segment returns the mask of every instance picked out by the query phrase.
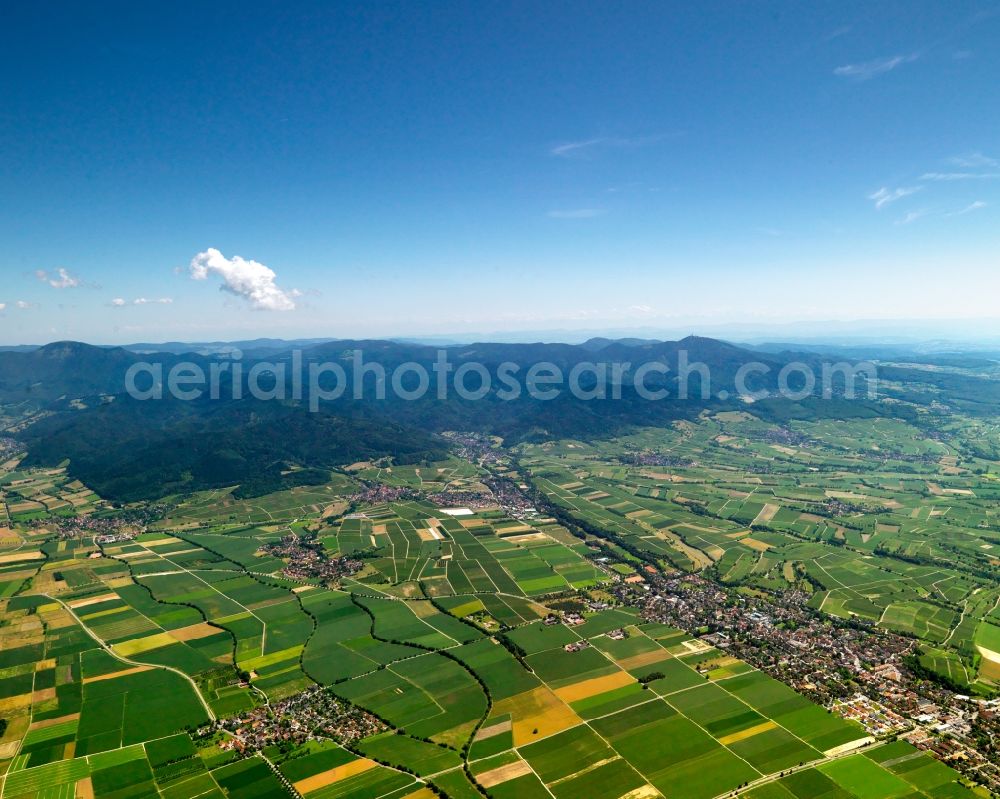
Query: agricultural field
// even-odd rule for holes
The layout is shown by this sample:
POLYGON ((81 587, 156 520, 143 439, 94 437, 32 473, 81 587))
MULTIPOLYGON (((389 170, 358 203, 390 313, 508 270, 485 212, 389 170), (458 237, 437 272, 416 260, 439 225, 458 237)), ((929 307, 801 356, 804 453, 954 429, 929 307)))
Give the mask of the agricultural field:
POLYGON ((358 486, 348 475, 333 474, 328 484, 316 486, 303 486, 249 499, 241 499, 233 496, 234 488, 211 490, 179 497, 168 518, 161 526, 168 530, 188 529, 209 526, 226 526, 285 524, 307 517, 320 517, 341 512, 347 505, 343 498, 358 486))
POLYGON ((948 768, 927 755, 901 743, 888 745, 876 751, 854 755, 794 773, 774 781, 763 784, 745 794, 749 799, 802 799, 819 796, 837 796, 846 799, 882 799, 963 796, 962 789, 955 786, 948 768))
POLYGON ((998 432, 979 423, 947 416, 946 429, 884 418, 847 421, 789 419, 784 425, 758 418, 750 405, 747 412, 703 413, 697 422, 677 422, 672 428, 650 429, 607 442, 521 445, 520 462, 541 492, 580 525, 609 532, 621 547, 675 569, 702 572, 723 583, 780 592, 798 590, 811 594, 810 606, 836 617, 860 619, 923 642, 923 664, 968 690, 988 694, 1000 687, 1000 660, 993 630, 1000 629, 1000 482, 993 462, 970 455, 968 445, 985 446, 998 432))
POLYGON ((102 506, 100 498, 80 482, 67 477, 65 468, 21 470, 15 468, 0 475, 0 496, 3 502, 2 523, 25 523, 35 520, 92 512, 102 506))
MULTIPOLYGON (((615 602, 610 587, 637 576, 643 562, 615 560, 546 514, 445 508, 415 500, 349 507, 354 478, 338 477, 329 485, 292 489, 245 502, 225 492, 179 498, 141 531, 103 537, 55 525, 59 509, 33 521, 11 520, 0 546, 0 714, 7 722, 0 743, 2 797, 214 799, 302 796, 308 799, 428 799, 436 793, 452 797, 640 799, 680 796, 708 799, 741 791, 749 796, 810 796, 808 785, 832 784, 831 794, 870 799, 873 784, 900 796, 967 795, 955 772, 909 747, 879 761, 884 746, 857 724, 819 707, 777 680, 681 630, 644 620, 635 609, 615 602), (323 733, 241 750, 225 720, 256 715, 320 688, 378 723, 375 732, 347 740, 323 733), (285 560, 267 547, 290 536, 309 541, 325 558, 356 560, 358 568, 337 580, 287 577, 285 560)), ((567 462, 548 453, 528 460, 539 482, 580 512, 662 557, 712 569, 729 551, 761 560, 779 548, 772 533, 746 529, 724 513, 706 517, 678 505, 669 517, 659 478, 640 478, 627 466, 576 460, 590 451, 581 443, 567 462)), ((891 624, 935 630, 941 658, 949 655, 947 615, 925 612, 916 594, 891 595, 891 624)), ((847 550, 831 547, 812 560, 863 596, 873 581, 867 560, 840 562, 847 550)), ((938 582, 941 592, 985 602, 971 577, 938 582)), ((1000 626, 978 628, 976 641, 984 650, 1000 651, 1000 626)), ((477 469, 449 465, 444 480, 477 479, 477 469)), ((792 582, 810 580, 802 554, 795 556, 792 582)), ((918 566, 907 565, 916 584, 936 585, 918 566)), ((411 482, 418 467, 407 467, 391 479, 411 482)), ((17 478, 33 484, 53 477, 29 472, 17 478)), ((821 547, 822 541, 794 540, 788 547, 821 547)), ((694 499, 707 496, 694 485, 683 488, 694 499)), ((87 513, 109 513, 96 498, 87 513)))
POLYGON ((349 471, 359 478, 395 487, 408 488, 434 493, 442 491, 458 491, 481 487, 480 479, 483 475, 482 471, 467 461, 456 458, 421 465, 391 465, 377 466, 369 464, 354 464, 349 471))
POLYGON ((362 581, 373 587, 419 584, 429 597, 449 597, 481 593, 512 597, 512 608, 499 609, 503 621, 517 617, 524 619, 525 598, 590 587, 607 578, 586 557, 588 549, 553 520, 541 518, 527 522, 511 519, 497 512, 481 512, 453 517, 432 506, 411 502, 371 508, 341 521, 337 529, 320 538, 331 553, 352 556, 363 555, 375 571, 362 581))

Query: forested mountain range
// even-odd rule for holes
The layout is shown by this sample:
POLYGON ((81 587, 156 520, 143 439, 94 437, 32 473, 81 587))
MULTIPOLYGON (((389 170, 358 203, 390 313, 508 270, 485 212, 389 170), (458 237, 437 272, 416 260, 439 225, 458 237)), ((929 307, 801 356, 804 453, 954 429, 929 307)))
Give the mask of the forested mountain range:
MULTIPOLYGON (((732 391, 739 369, 750 362, 759 364, 747 381, 749 389, 776 392, 781 367, 795 361, 819 374, 824 360, 816 353, 752 351, 713 339, 692 337, 677 341, 595 339, 580 345, 479 343, 444 348, 380 340, 326 341, 294 349, 259 349, 242 356, 243 378, 237 387, 222 378, 218 398, 137 400, 124 392, 128 368, 142 362, 158 364, 164 376, 177 364, 186 363, 205 371, 228 360, 226 354, 142 353, 63 341, 28 351, 0 351, 0 401, 8 424, 29 449, 28 464, 51 465, 68 458, 70 471, 105 496, 121 500, 149 498, 184 490, 239 484, 245 496, 316 479, 337 465, 387 456, 404 463, 440 458, 446 450, 441 431, 470 430, 500 435, 508 441, 603 437, 637 426, 665 425, 676 419, 695 418, 704 408, 741 409, 748 405, 732 391), (525 389, 528 368, 544 361, 567 375, 578 368, 580 388, 593 392, 598 387, 592 364, 630 364, 619 391, 607 384, 604 398, 580 399, 562 385, 557 399, 538 400, 525 389), (495 379, 483 397, 462 399, 451 386, 445 398, 438 395, 434 382, 418 399, 403 398, 391 388, 392 376, 399 369, 402 394, 418 388, 412 365, 419 364, 434 380, 434 363, 445 356, 453 371, 475 363, 463 383, 473 392, 480 387, 479 366, 495 379), (340 364, 346 382, 341 397, 321 401, 311 413, 307 396, 295 400, 292 371, 300 363, 307 394, 310 364, 340 364), (253 399, 247 390, 247 377, 255 365, 264 365, 260 386, 275 389, 274 371, 283 375, 284 399, 253 399), (643 384, 651 390, 666 390, 666 399, 650 400, 636 390, 631 377, 640 366, 653 362, 668 364, 669 372, 649 371, 643 384), (703 364, 711 377, 711 396, 702 397, 699 369, 692 371, 686 400, 679 397, 678 370, 689 364, 703 364), (496 375, 503 363, 513 366, 522 389, 518 397, 505 396, 496 375), (378 364, 363 380, 361 399, 355 398, 353 359, 360 350, 365 364, 378 364)), ((917 420, 921 409, 947 401, 969 413, 1000 400, 1000 387, 985 361, 977 364, 880 366, 881 399, 819 398, 820 385, 805 399, 770 398, 753 403, 755 414, 780 422, 798 418, 893 416, 917 420)), ((792 388, 800 388, 801 378, 793 375, 792 388)))

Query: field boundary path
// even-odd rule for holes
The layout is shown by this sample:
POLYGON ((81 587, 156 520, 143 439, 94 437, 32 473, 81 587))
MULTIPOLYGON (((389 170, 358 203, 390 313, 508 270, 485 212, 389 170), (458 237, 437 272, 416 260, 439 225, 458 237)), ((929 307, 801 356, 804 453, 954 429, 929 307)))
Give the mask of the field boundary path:
POLYGON ((112 647, 91 630, 66 602, 59 598, 46 594, 40 594, 46 598, 60 604, 92 639, 98 643, 102 649, 118 660, 129 665, 156 668, 172 672, 180 676, 190 684, 211 721, 214 722, 218 719, 202 694, 193 678, 176 668, 167 665, 146 663, 130 659, 115 652, 112 647))

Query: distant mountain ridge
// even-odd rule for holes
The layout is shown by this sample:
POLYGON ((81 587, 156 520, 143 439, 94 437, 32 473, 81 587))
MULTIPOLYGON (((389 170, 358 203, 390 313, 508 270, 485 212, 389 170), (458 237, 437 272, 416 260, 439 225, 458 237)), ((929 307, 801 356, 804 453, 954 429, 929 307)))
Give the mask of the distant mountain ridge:
MULTIPOLYGON (((29 447, 28 463, 53 465, 69 458, 71 473, 104 495, 121 501, 154 497, 182 490, 240 485, 243 493, 256 494, 299 482, 314 481, 339 464, 388 456, 402 463, 442 458, 448 448, 438 434, 448 430, 474 430, 499 435, 510 441, 602 437, 640 426, 664 426, 677 419, 694 418, 705 408, 730 409, 745 407, 737 396, 715 396, 719 386, 730 387, 742 365, 758 361, 768 373, 753 377, 751 389, 775 389, 777 374, 791 356, 755 352, 712 338, 690 336, 678 341, 607 339, 571 344, 481 342, 447 347, 381 340, 324 340, 283 347, 273 339, 239 343, 260 345, 243 351, 244 376, 256 364, 292 365, 294 348, 305 365, 328 362, 341 365, 348 379, 344 394, 309 413, 307 402, 291 399, 267 401, 235 396, 224 381, 218 399, 141 401, 124 394, 125 372, 134 364, 146 361, 160 363, 165 376, 176 363, 189 362, 208 370, 227 353, 136 352, 122 347, 101 347, 75 342, 58 342, 25 352, 0 352, 0 402, 22 416, 40 411, 42 416, 16 433, 29 447), (412 401, 393 392, 378 400, 372 376, 360 399, 355 399, 350 357, 359 349, 368 363, 377 362, 391 375, 398 366, 418 364, 430 373, 442 349, 454 370, 466 364, 481 364, 492 375, 504 364, 515 364, 522 379, 531 364, 550 363, 567 375, 580 370, 583 390, 598 385, 588 366, 595 362, 640 365, 659 361, 670 367, 666 374, 653 370, 644 384, 651 390, 665 389, 669 399, 654 401, 644 396, 627 380, 621 382, 620 398, 581 399, 563 390, 555 400, 542 401, 525 392, 513 399, 500 396, 496 384, 480 399, 463 398, 453 391, 443 400, 432 390, 412 401), (694 370, 689 400, 678 398, 678 370, 689 364, 706 364, 711 376, 713 396, 701 398, 699 372, 694 370)), ((755 405, 757 414, 806 418, 818 414, 877 415, 878 409, 866 403, 766 402, 755 405)), ((818 366, 818 356, 798 353, 795 357, 818 366)))

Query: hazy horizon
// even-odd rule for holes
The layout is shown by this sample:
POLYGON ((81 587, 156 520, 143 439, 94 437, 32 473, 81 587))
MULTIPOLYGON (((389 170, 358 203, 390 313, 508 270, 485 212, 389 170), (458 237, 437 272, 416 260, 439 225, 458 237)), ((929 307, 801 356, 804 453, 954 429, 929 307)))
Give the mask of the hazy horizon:
POLYGON ((1000 5, 970 1, 912 9, 908 3, 813 5, 774 2, 761 6, 612 6, 438 4, 432 13, 409 4, 347 5, 309 10, 246 4, 237 16, 222 8, 178 9, 167 19, 154 7, 121 4, 98 15, 84 6, 61 8, 58 26, 36 6, 13 7, 1 38, 0 62, 20 78, 4 86, 0 141, 4 151, 0 340, 13 343, 68 339, 108 342, 314 336, 445 336, 481 331, 690 328, 828 320, 971 320, 994 316, 1000 281, 1000 151, 997 146, 1000 5))
POLYGON ((796 321, 781 323, 759 323, 733 322, 718 324, 696 323, 674 326, 616 326, 525 328, 504 330, 454 330, 440 333, 418 332, 407 334, 354 334, 350 332, 331 334, 315 331, 309 335, 256 334, 251 329, 247 335, 179 338, 163 337, 132 338, 119 336, 113 340, 61 338, 42 339, 35 341, 2 341, 0 347, 42 346, 59 341, 77 341, 100 346, 133 346, 143 344, 212 344, 260 340, 276 340, 289 342, 319 340, 388 340, 447 345, 474 343, 582 343, 592 338, 678 340, 690 336, 713 338, 748 345, 789 343, 813 346, 883 346, 887 347, 945 349, 951 346, 964 350, 1000 348, 1000 318, 979 320, 855 320, 796 321))

